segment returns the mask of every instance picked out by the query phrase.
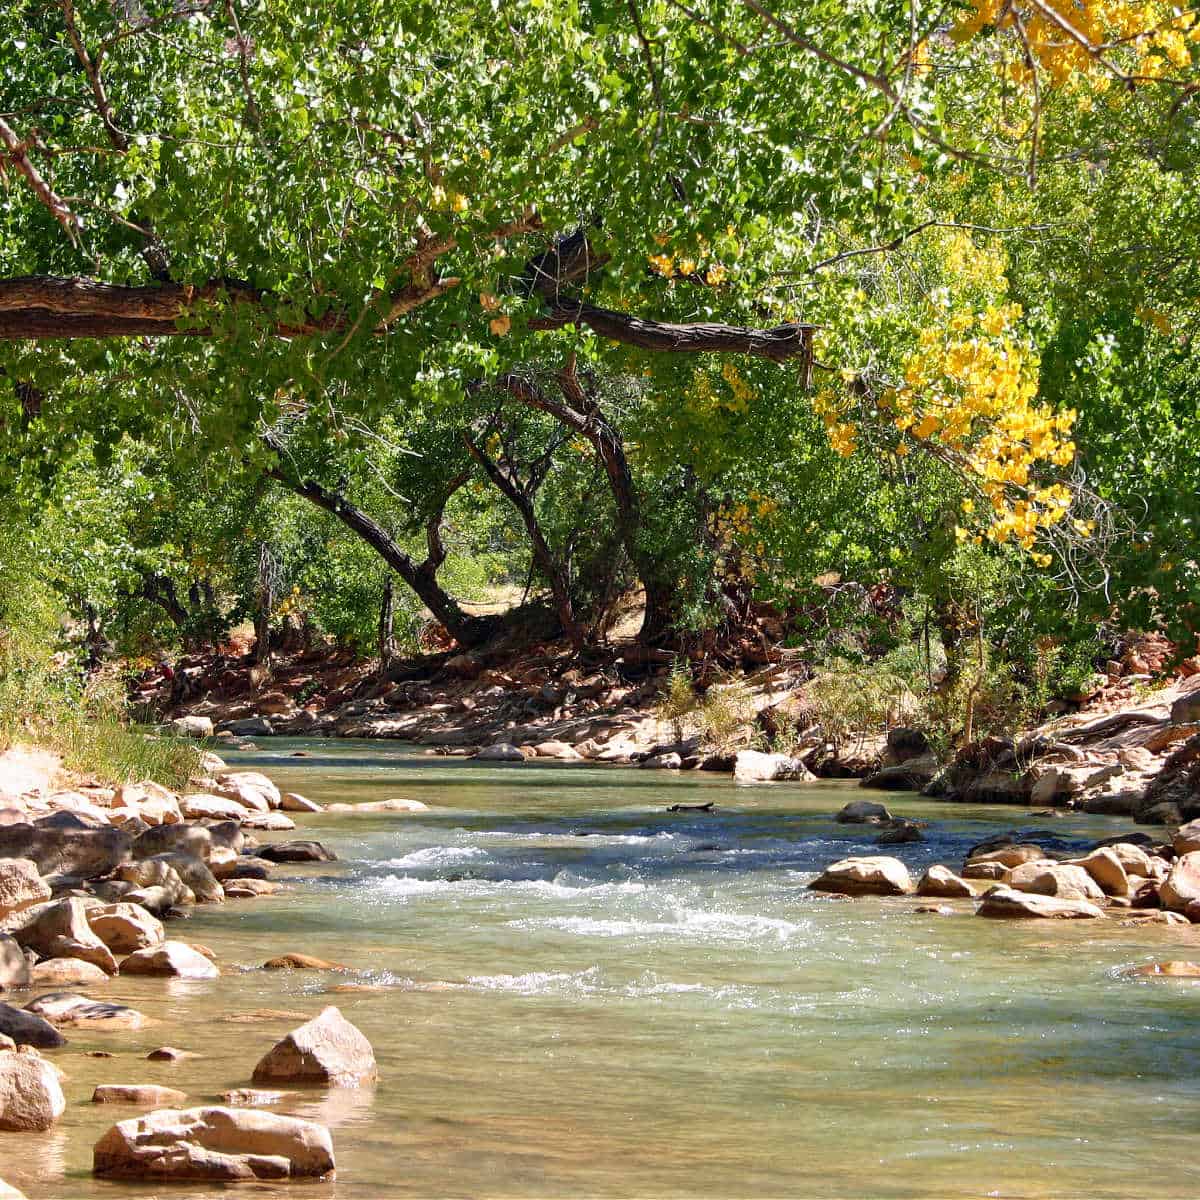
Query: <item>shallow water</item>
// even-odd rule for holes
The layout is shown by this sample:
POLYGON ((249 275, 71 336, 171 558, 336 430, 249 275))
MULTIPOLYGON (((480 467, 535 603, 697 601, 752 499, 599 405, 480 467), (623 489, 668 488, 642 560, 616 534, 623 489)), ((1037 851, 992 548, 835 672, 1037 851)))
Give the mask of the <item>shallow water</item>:
MULTIPOLYGON (((829 860, 870 849, 871 830, 834 824, 830 815, 858 793, 844 784, 740 786, 723 777, 544 764, 512 767, 424 757, 391 743, 273 741, 229 760, 264 768, 283 787, 326 802, 408 796, 433 806, 421 815, 304 815, 297 835, 317 837, 339 853, 339 863, 277 869, 294 889, 281 897, 202 908, 168 934, 212 946, 225 974, 211 983, 116 979, 91 994, 132 1004, 157 1023, 134 1033, 76 1033, 54 1059, 67 1073, 68 1112, 49 1135, 0 1134, 0 1173, 35 1199, 216 1196, 220 1189, 100 1183, 88 1175, 93 1141, 128 1110, 88 1103, 96 1082, 156 1082, 183 1088, 196 1104, 248 1083, 255 1061, 298 1020, 334 1002, 374 1043, 382 1077, 375 1090, 298 1092, 278 1110, 325 1120, 333 1128, 339 1175, 335 1184, 237 1190, 356 1200, 385 1196, 1195 1197, 1200 1187, 1192 1146, 1200 1112, 1200 991, 1186 981, 1129 981, 1122 968, 1156 958, 1200 958, 1200 931, 1085 922, 1016 924, 913 913, 914 900, 833 901, 802 887, 829 860), (347 963, 347 973, 241 971, 291 949, 347 963), (145 1052, 165 1042, 199 1054, 176 1065, 144 1062, 145 1052), (716 814, 669 814, 665 805, 710 800, 716 814)), ((930 821, 926 843, 891 848, 916 871, 932 860, 957 865, 968 845, 1001 830, 1047 828, 1067 844, 1106 836, 1128 825, 1101 817, 1034 818, 1020 809, 952 806, 906 797, 886 797, 893 811, 930 821)))

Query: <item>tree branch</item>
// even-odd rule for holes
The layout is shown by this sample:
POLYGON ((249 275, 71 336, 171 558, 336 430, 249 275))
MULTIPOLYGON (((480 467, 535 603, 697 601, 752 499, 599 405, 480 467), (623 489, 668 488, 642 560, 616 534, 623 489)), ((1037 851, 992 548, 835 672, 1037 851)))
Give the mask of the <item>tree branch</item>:
MULTIPOLYGON (((50 211, 66 232, 73 246, 78 246, 78 231, 82 224, 65 201, 57 195, 29 158, 26 145, 6 122, 0 117, 0 140, 8 151, 8 160, 23 175, 38 198, 50 211)), ((0 175, 2 175, 4 158, 0 157, 0 175)))
POLYGON ((796 357, 811 358, 812 333, 816 326, 800 323, 787 323, 767 329, 758 329, 714 323, 671 324, 644 319, 577 301, 561 301, 552 305, 548 316, 531 320, 528 326, 535 330, 550 330, 573 324, 584 326, 603 336, 622 343, 651 351, 681 353, 706 353, 721 352, 744 353, 782 363, 796 357))

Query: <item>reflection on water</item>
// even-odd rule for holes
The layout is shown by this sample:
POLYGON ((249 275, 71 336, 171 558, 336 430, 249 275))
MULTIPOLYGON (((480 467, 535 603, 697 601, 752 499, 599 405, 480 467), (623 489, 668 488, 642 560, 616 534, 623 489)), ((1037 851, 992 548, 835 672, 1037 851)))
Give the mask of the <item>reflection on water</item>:
MULTIPOLYGON (((276 1110, 324 1120, 334 1130, 339 1180, 302 1193, 356 1200, 384 1196, 569 1196, 1056 1197, 1194 1196, 1200 1188, 1190 1151, 1199 1108, 1200 993, 1185 981, 1128 981, 1120 968, 1150 958, 1200 957, 1191 928, 1122 929, 1117 922, 1015 925, 913 913, 913 900, 844 902, 807 893, 802 885, 831 858, 870 849, 870 831, 831 821, 850 793, 843 785, 740 787, 723 778, 558 765, 511 767, 411 756, 392 743, 275 743, 239 759, 265 768, 285 787, 328 802, 408 796, 433 806, 426 814, 304 815, 299 824, 338 851, 339 863, 278 868, 292 894, 204 910, 170 932, 214 947, 223 978, 180 986, 120 977, 94 993, 134 1005, 158 1023, 136 1033, 80 1033, 54 1058, 67 1072, 68 1113, 51 1137, 0 1134, 0 1172, 38 1198, 148 1196, 146 1189, 90 1180, 90 1145, 124 1111, 87 1104, 95 1082, 155 1082, 183 1088, 197 1104, 248 1083, 255 1061, 297 1018, 336 1002, 375 1044, 382 1076, 375 1090, 292 1092, 276 1110), (264 972, 250 968, 291 949, 349 964, 346 973, 264 972), (145 1062, 147 1050, 166 1041, 199 1054, 175 1065, 145 1062), (713 815, 663 811, 700 793, 718 804, 713 815), (82 1050, 112 1048, 115 1059, 87 1059, 82 1050), (302 744, 314 757, 287 758, 302 744)), ((915 870, 934 860, 957 862, 972 843, 1006 828, 1041 829, 1040 842, 1067 847, 1123 828, 1107 817, 1032 818, 1021 810, 947 807, 903 796, 892 808, 931 822, 926 843, 893 848, 915 870)), ((169 1194, 187 1200, 213 1191, 184 1187, 169 1194)))

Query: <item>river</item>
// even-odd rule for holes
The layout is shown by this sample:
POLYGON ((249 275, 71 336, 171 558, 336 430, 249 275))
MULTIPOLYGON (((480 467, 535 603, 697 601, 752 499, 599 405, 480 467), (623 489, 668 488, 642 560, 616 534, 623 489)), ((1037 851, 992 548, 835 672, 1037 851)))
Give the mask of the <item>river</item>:
MULTIPOLYGON (((543 763, 515 767, 427 757, 395 743, 271 741, 227 759, 266 771, 283 787, 325 802, 410 797, 431 805, 426 814, 300 816, 296 835, 323 840, 340 861, 276 870, 294 888, 287 895, 202 908, 168 935, 212 946, 225 972, 218 981, 188 982, 119 978, 90 994, 134 1005, 155 1023, 135 1032, 75 1033, 54 1059, 67 1073, 68 1112, 48 1135, 0 1134, 0 1174, 36 1199, 217 1196, 213 1187, 150 1188, 90 1179, 91 1146, 107 1126, 133 1111, 89 1103, 94 1083, 161 1083, 185 1089, 193 1103, 215 1102, 225 1088, 248 1086, 255 1061, 287 1030, 332 1002, 374 1043, 382 1078, 374 1090, 297 1093, 278 1109, 329 1123, 338 1159, 337 1183, 249 1190, 345 1200, 428 1196, 1195 1197, 1200 1171, 1192 1157, 1200 1108, 1200 990, 1187 981, 1133 981, 1122 971, 1149 959, 1200 958, 1200 932, 1099 922, 998 922, 914 913, 912 899, 842 901, 807 893, 803 884, 831 859, 873 850, 869 828, 835 825, 831 815, 860 792, 844 784, 738 786, 725 777, 543 763), (346 973, 267 972, 250 968, 283 951, 302 951, 348 964, 346 973), (198 1054, 175 1065, 144 1061, 147 1050, 167 1042, 198 1054), (670 814, 667 804, 711 801, 717 812, 670 814)), ((894 811, 928 821, 927 842, 890 849, 915 871, 935 860, 957 867, 968 846, 998 831, 1052 827, 1056 838, 1080 843, 1129 828, 1105 817, 1032 818, 1021 809, 950 806, 907 796, 886 798, 894 811)))

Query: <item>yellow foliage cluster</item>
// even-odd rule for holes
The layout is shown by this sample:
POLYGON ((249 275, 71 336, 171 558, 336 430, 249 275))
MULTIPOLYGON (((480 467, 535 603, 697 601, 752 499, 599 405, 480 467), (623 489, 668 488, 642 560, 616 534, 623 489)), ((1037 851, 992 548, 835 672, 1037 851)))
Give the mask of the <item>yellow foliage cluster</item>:
MULTIPOLYGON (((1075 445, 1070 436, 1077 413, 1071 410, 1055 413, 1049 406, 1037 403, 1038 360, 1012 329, 1022 312, 1019 305, 990 305, 982 311, 957 311, 938 325, 921 331, 916 348, 904 359, 902 384, 884 391, 875 403, 880 417, 888 418, 900 436, 893 449, 902 457, 918 446, 957 466, 982 501, 985 513, 974 521, 974 531, 958 527, 959 540, 1011 542, 1031 551, 1039 535, 1062 522, 1071 510, 1071 491, 1062 483, 1037 486, 1039 468, 1069 466, 1075 458, 1075 445)), ((830 444, 841 456, 853 453, 859 429, 848 416, 853 399, 827 387, 816 396, 815 407, 825 423, 830 444)), ((963 503, 964 520, 975 513, 975 502, 969 499, 963 503)), ((1050 556, 1036 553, 1031 557, 1040 566, 1050 565, 1050 556)), ((1076 530, 1084 535, 1092 530, 1081 521, 1076 530)))
MULTIPOLYGON (((1121 64, 1133 76, 1153 79, 1167 75, 1172 70, 1190 67, 1194 55, 1190 43, 1200 42, 1200 29, 1195 12, 1180 12, 1177 8, 1157 3, 1133 3, 1123 0, 972 0, 973 12, 953 29, 952 37, 964 42, 986 29, 1018 30, 1034 62, 1046 73, 1052 86, 1061 86, 1088 74, 1101 89, 1108 85, 1109 75, 1100 58, 1117 46, 1137 56, 1121 64)), ((1017 82, 1031 82, 1030 67, 1023 62, 1006 65, 1006 73, 1017 82)))
POLYGON ((730 389, 730 396, 718 394, 710 375, 702 369, 697 369, 692 375, 692 384, 689 394, 690 406, 698 412, 722 409, 739 414, 745 413, 753 394, 751 387, 732 363, 728 361, 722 365, 721 376, 730 389))

